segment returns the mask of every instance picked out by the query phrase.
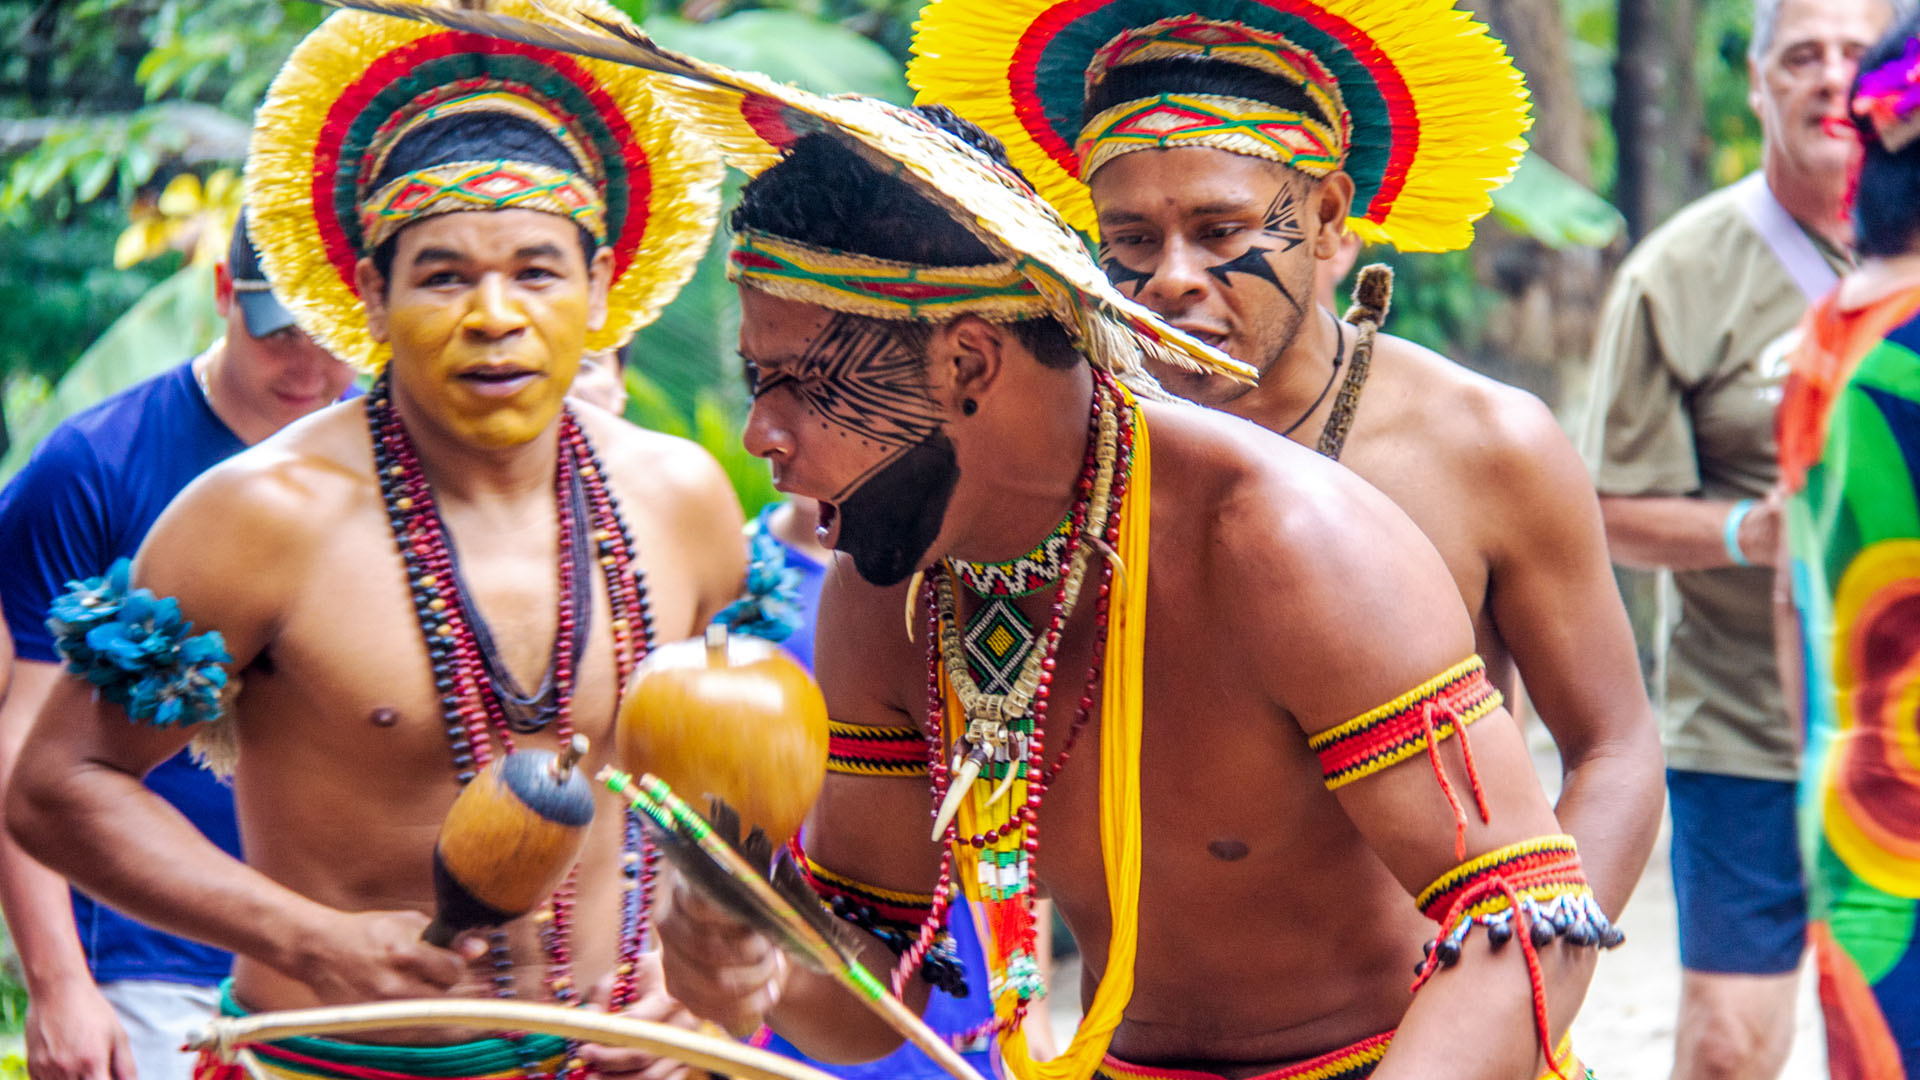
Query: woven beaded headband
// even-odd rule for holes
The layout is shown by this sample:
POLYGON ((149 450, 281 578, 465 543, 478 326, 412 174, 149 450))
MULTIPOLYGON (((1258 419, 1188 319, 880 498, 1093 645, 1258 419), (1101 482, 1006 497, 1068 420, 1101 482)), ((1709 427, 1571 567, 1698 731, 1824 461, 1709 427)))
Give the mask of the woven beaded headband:
POLYGON ((956 267, 931 266, 877 258, 815 246, 754 230, 742 230, 735 235, 728 270, 728 278, 774 296, 882 320, 939 322, 967 313, 995 322, 1015 322, 1054 314, 1051 308, 1015 261, 956 267))
POLYGON ((1133 151, 1191 146, 1207 147, 1279 162, 1318 178, 1338 170, 1345 156, 1345 144, 1337 130, 1302 113, 1247 99, 1215 95, 1167 93, 1114 106, 1095 117, 1084 130, 1076 146, 1082 179, 1087 179, 1114 158, 1133 151))
POLYGON ((1278 33, 1268 33, 1240 24, 1187 15, 1165 19, 1119 34, 1097 53, 1085 76, 1089 97, 1116 71, 1149 61, 1179 59, 1224 62, 1274 76, 1300 88, 1319 115, 1246 98, 1214 94, 1164 93, 1122 102, 1105 109, 1084 126, 1075 144, 1080 179, 1086 180, 1115 157, 1138 150, 1202 146, 1276 161, 1321 178, 1344 164, 1351 135, 1351 118, 1342 102, 1337 80, 1318 59, 1278 33))
POLYGON ((588 181, 573 173, 536 163, 499 160, 442 163, 405 174, 385 185, 359 208, 363 243, 374 249, 407 225, 432 215, 471 210, 532 209, 567 217, 587 230, 599 244, 606 241, 606 203, 588 181))

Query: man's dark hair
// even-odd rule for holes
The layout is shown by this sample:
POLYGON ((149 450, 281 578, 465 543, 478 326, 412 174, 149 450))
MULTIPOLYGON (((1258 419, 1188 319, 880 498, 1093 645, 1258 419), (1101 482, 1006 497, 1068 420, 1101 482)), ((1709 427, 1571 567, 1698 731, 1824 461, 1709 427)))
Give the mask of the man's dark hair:
MULTIPOLYGON (((404 136, 393 148, 367 191, 377 191, 399 176, 445 162, 500 159, 534 163, 574 173, 585 172, 572 153, 549 132, 524 117, 494 112, 457 113, 430 121, 404 136)), ((383 280, 390 283, 390 273, 401 228, 375 248, 370 257, 383 280)), ((598 246, 590 232, 576 224, 584 259, 590 265, 598 246)))
POLYGON ((1198 94, 1242 98, 1269 104, 1316 118, 1331 125, 1333 121, 1302 87, 1279 76, 1229 62, 1182 57, 1169 57, 1125 65, 1112 70, 1084 101, 1081 122, 1083 126, 1099 114, 1115 106, 1168 93, 1198 94))
MULTIPOLYGON (((1891 257, 1910 253, 1920 239, 1920 142, 1910 144, 1899 152, 1891 152, 1881 143, 1868 117, 1853 116, 1865 144, 1853 209, 1857 252, 1866 256, 1891 257)), ((1864 74, 1897 60, 1903 54, 1907 41, 1920 34, 1920 12, 1904 17, 1860 59, 1858 70, 1864 74)), ((1857 79, 1853 89, 1856 95, 1860 87, 1857 79)))
MULTIPOLYGON (((799 242, 877 258, 928 265, 973 266, 999 261, 986 245, 944 211, 897 178, 882 173, 832 135, 814 133, 798 140, 784 159, 748 184, 729 220, 733 231, 758 230, 799 242)), ((1009 323, 1012 334, 1046 366, 1065 370, 1082 361, 1066 330, 1052 316, 1009 323)), ((926 119, 1015 174, 998 140, 941 106, 919 108, 926 119)), ((931 331, 923 324, 871 319, 874 327, 923 352, 931 331)))

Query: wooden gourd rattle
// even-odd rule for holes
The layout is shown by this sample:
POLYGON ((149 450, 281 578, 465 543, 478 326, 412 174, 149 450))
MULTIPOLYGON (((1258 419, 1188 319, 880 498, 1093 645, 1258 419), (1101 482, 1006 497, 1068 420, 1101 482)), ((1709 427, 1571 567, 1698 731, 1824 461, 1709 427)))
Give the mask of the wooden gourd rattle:
POLYGON ((828 735, 826 706, 817 685, 803 667, 772 642, 746 635, 730 635, 725 625, 714 624, 700 637, 655 648, 634 671, 619 711, 616 750, 623 769, 636 776, 652 772, 691 805, 704 811, 711 800, 723 800, 738 812, 743 832, 760 827, 777 848, 792 839, 819 793, 825 777, 828 735))
POLYGON ((559 751, 517 750, 490 764, 465 786, 449 810, 434 851, 433 870, 437 914, 422 935, 424 941, 446 949, 462 931, 502 925, 530 913, 562 883, 579 856, 594 814, 594 791, 589 779, 576 766, 589 750, 587 737, 576 733, 559 751))

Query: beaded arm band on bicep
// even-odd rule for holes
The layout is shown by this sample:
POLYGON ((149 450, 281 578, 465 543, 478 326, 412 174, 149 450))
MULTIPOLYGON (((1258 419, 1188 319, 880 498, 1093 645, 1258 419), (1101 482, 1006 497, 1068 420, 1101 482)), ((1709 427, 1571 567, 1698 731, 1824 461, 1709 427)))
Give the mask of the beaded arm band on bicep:
MULTIPOLYGON (((789 846, 796 864, 833 915, 878 938, 897 958, 914 948, 933 909, 934 896, 875 887, 827 870, 808 858, 797 836, 789 846)), ((926 951, 919 970, 928 983, 956 998, 967 997, 969 990, 956 946, 950 933, 942 926, 926 951)))
POLYGON ((906 777, 926 776, 928 772, 927 742, 925 733, 913 727, 879 728, 833 722, 829 720, 828 772, 865 776, 906 777))
POLYGON ((221 694, 229 679, 223 665, 232 661, 217 629, 193 635, 193 624, 183 619, 176 599, 156 597, 148 588, 130 588, 131 560, 121 558, 101 577, 67 583, 67 592, 53 600, 46 624, 69 671, 86 679, 104 700, 123 707, 132 720, 160 728, 183 727, 217 719, 222 713, 221 694))
POLYGON ((1602 911, 1585 880, 1573 838, 1560 833, 1512 844, 1468 860, 1438 878, 1415 899, 1420 910, 1439 925, 1439 938, 1426 944, 1425 956, 1416 967, 1415 992, 1439 970, 1457 963, 1473 928, 1482 927, 1490 947, 1497 950, 1516 937, 1525 956, 1534 997, 1536 1033, 1556 1075, 1563 1075, 1552 1049, 1546 1006, 1544 980, 1537 952, 1559 938, 1574 946, 1614 948, 1625 940, 1602 911))
POLYGON ((1482 820, 1490 820, 1485 796, 1464 729, 1503 704, 1502 694, 1486 679, 1484 662, 1476 654, 1388 703, 1309 738, 1309 745, 1319 757, 1325 783, 1330 791, 1375 774, 1426 751, 1437 779, 1452 809, 1456 825, 1456 858, 1464 858, 1467 816, 1439 758, 1439 744, 1458 733, 1474 800, 1482 820))

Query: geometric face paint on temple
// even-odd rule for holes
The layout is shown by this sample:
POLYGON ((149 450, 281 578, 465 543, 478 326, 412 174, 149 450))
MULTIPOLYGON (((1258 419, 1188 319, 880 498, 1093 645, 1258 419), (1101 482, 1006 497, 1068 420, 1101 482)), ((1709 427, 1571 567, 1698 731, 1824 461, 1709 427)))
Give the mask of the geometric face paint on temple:
POLYGON ((1305 233, 1299 219, 1299 200, 1294 184, 1281 186, 1263 215, 1261 231, 1280 242, 1279 248, 1252 246, 1238 256, 1206 268, 1208 273, 1229 288, 1234 287, 1230 275, 1240 273, 1266 280, 1298 309, 1304 306, 1302 301, 1280 281, 1269 259, 1272 254, 1290 252, 1305 241, 1305 233))
POLYGON ((850 555, 857 571, 869 582, 883 587, 903 580, 921 565, 939 533, 959 475, 954 450, 928 385, 924 335, 916 325, 883 323, 769 295, 742 286, 741 350, 753 403, 744 437, 749 451, 770 460, 779 489, 820 500, 821 542, 850 555))
POLYGON ((859 484, 911 447, 924 441, 940 427, 939 415, 927 392, 925 357, 903 345, 891 327, 844 313, 834 313, 824 327, 793 360, 768 371, 750 359, 744 367, 750 396, 757 399, 777 389, 787 387, 812 414, 820 429, 879 452, 857 474, 846 480, 838 490, 821 496, 830 501, 841 501, 859 484))

